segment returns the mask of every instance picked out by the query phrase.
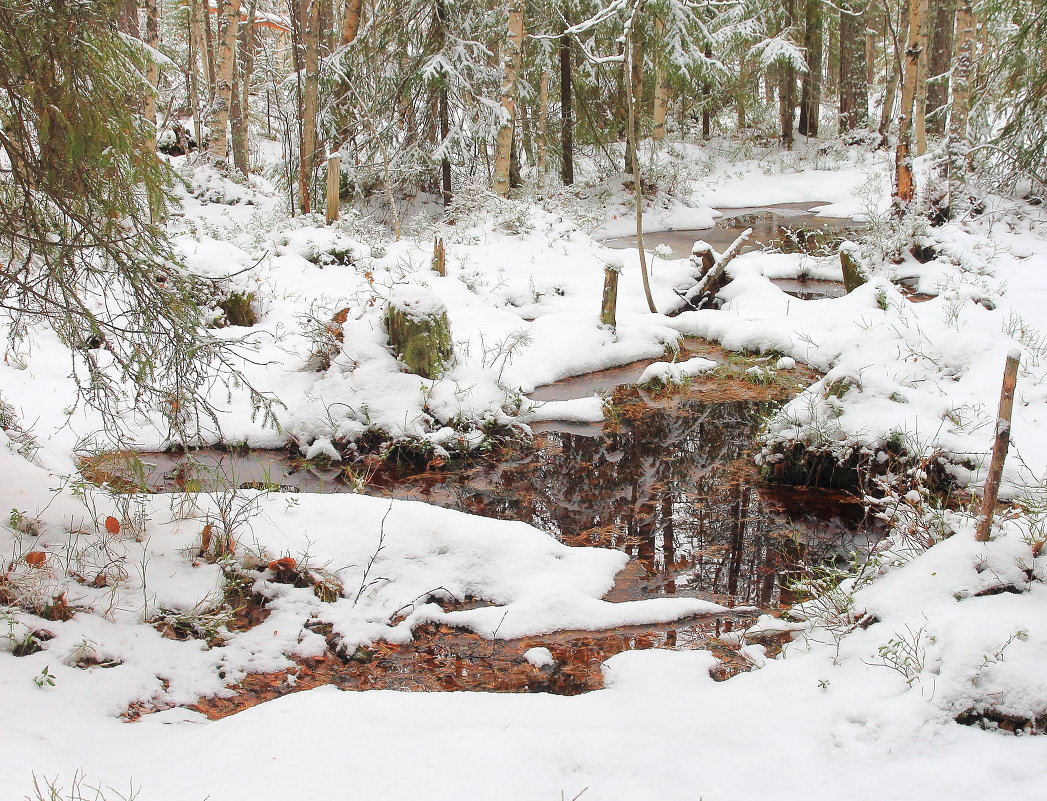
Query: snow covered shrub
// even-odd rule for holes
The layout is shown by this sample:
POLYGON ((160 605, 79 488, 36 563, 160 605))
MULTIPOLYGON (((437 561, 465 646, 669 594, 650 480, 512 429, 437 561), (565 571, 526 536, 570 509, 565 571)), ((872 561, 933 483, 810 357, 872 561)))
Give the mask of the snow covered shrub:
POLYGON ((275 240, 277 254, 281 255, 293 253, 321 267, 330 265, 345 266, 353 265, 366 266, 372 255, 371 250, 367 245, 351 237, 345 232, 325 226, 314 218, 314 224, 284 231, 275 240))
POLYGON ((31 458, 39 446, 34 436, 22 426, 15 408, 4 400, 0 394, 0 429, 6 436, 10 443, 14 445, 17 452, 27 458, 31 458))
POLYGON ((206 204, 237 205, 254 205, 258 199, 258 192, 246 185, 236 173, 223 174, 210 165, 205 163, 191 165, 187 163, 182 172, 183 177, 187 183, 187 188, 192 197, 206 204))
POLYGON ((298 320, 303 334, 310 344, 306 367, 309 371, 324 372, 330 368, 334 359, 341 350, 343 335, 343 325, 348 319, 349 308, 345 307, 333 312, 329 307, 313 303, 305 313, 298 315, 298 320))
POLYGON ((28 801, 135 801, 139 796, 140 790, 132 786, 124 793, 114 788, 88 784, 85 775, 81 772, 75 772, 67 790, 60 778, 37 777, 34 773, 33 780, 33 797, 27 797, 28 801))

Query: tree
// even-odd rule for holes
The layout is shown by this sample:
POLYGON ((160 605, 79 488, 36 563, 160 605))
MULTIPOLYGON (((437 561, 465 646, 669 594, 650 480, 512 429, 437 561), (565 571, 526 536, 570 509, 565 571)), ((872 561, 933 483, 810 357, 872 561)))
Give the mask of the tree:
POLYGON ((823 0, 806 0, 805 13, 804 44, 808 69, 803 75, 799 121, 799 132, 805 136, 817 137, 819 129, 823 48, 823 0))
POLYGON ((898 138, 895 157, 896 168, 895 195, 902 203, 908 203, 914 198, 913 170, 912 161, 913 115, 915 101, 927 39, 926 22, 929 0, 909 0, 909 38, 907 47, 904 77, 902 88, 898 138))
POLYGON ((847 0, 840 5, 839 47, 840 76, 839 97, 839 129, 842 134, 868 125, 868 91, 866 71, 865 0, 847 0))
POLYGON ((510 186, 510 164, 518 98, 517 77, 521 70, 523 53, 524 24, 523 20, 524 8, 523 0, 510 0, 507 10, 508 22, 507 35, 503 51, 502 70, 503 75, 499 95, 499 100, 502 116, 497 133, 494 172, 492 184, 494 192, 503 197, 508 197, 510 186))
POLYGON ((82 397, 101 410, 107 426, 115 427, 118 415, 129 408, 158 410, 169 423, 172 437, 187 443, 204 420, 218 421, 201 397, 201 387, 215 379, 214 367, 229 364, 228 347, 205 332, 197 299, 209 295, 210 285, 193 278, 178 264, 163 230, 152 222, 151 211, 167 205, 170 174, 151 148, 153 123, 143 118, 128 100, 152 91, 141 70, 142 59, 151 54, 141 43, 117 31, 118 3, 113 0, 6 0, 0 6, 0 308, 8 318, 11 341, 23 340, 39 323, 49 325, 70 349, 74 375, 82 397))
MULTIPOLYGON (((1000 104, 1001 117, 991 143, 997 156, 994 160, 1005 177, 1032 180, 1040 197, 1047 189, 1047 20, 1039 0, 1001 0, 995 20, 982 20, 983 31, 992 21, 1003 33, 991 59, 978 57, 978 44, 974 41, 975 13, 971 2, 960 2, 964 14, 957 16, 957 58, 964 62, 967 75, 963 88, 953 90, 958 99, 963 94, 963 112, 954 129, 959 140, 966 140, 968 117, 967 112, 977 106, 971 99, 974 70, 984 71, 992 79, 985 81, 997 86, 1007 100, 1000 104)), ((989 128, 983 122, 979 128, 989 128)))
POLYGON ((209 154, 215 164, 222 167, 226 166, 229 153, 228 124, 232 97, 237 37, 240 13, 240 0, 218 0, 218 7, 220 30, 218 54, 215 70, 215 82, 208 115, 208 124, 210 129, 209 154))

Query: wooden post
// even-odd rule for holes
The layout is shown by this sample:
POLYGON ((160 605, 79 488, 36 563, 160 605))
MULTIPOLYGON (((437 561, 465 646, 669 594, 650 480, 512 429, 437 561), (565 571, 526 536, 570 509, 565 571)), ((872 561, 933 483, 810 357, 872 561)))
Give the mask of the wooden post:
POLYGON ((432 270, 441 276, 446 276, 446 256, 444 240, 438 236, 434 238, 434 251, 431 264, 432 270))
POLYGON ((605 273, 600 318, 601 325, 616 328, 616 310, 618 283, 621 267, 620 263, 609 263, 605 264, 605 273))
POLYGON ((996 424, 994 447, 990 465, 983 492, 977 530, 976 541, 989 542, 993 511, 996 504, 1003 467, 1009 445, 1013 400, 1020 355, 1016 348, 1008 352, 996 424))
POLYGON ((339 220, 340 214, 339 210, 340 202, 340 155, 334 154, 328 157, 326 181, 326 217, 327 225, 339 220))

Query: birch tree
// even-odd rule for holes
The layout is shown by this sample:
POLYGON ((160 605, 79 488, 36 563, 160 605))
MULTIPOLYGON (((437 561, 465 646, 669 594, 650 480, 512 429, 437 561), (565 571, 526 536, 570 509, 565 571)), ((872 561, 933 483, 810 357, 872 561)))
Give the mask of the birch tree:
POLYGON ((502 50, 502 70, 503 76, 499 94, 499 103, 501 107, 501 121, 497 132, 495 158, 492 185, 494 192, 501 197, 508 197, 510 186, 510 166, 516 117, 518 88, 516 82, 522 66, 524 26, 524 0, 511 0, 507 8, 508 24, 508 33, 505 46, 502 50))
POLYGON ((222 168, 226 167, 229 154, 228 124, 233 86, 233 72, 235 67, 237 38, 240 18, 240 0, 218 0, 219 32, 219 44, 216 62, 214 92, 210 102, 208 118, 209 136, 208 145, 209 157, 214 164, 222 168))

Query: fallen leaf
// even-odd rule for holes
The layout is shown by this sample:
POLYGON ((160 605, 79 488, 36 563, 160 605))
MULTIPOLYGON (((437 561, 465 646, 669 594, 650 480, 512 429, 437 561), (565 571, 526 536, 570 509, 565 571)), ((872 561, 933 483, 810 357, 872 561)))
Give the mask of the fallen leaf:
POLYGON ((268 563, 268 568, 274 572, 291 571, 295 569, 296 561, 293 557, 284 557, 268 563))
POLYGON ((119 520, 113 516, 108 516, 105 521, 105 527, 108 533, 115 535, 119 534, 121 529, 121 525, 119 520))
POLYGON ((25 555, 24 559, 30 566, 38 569, 43 567, 46 562, 46 553, 39 551, 31 551, 25 555))

